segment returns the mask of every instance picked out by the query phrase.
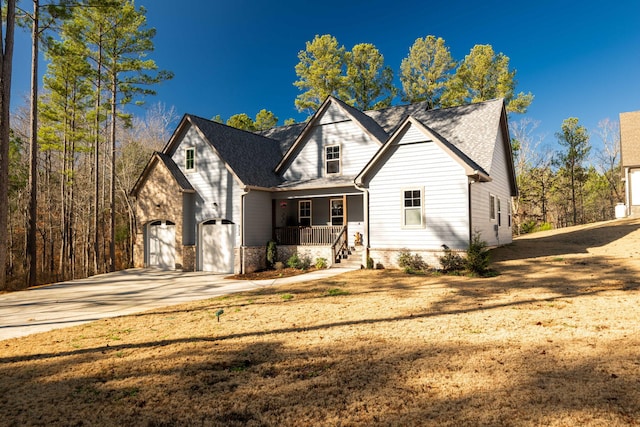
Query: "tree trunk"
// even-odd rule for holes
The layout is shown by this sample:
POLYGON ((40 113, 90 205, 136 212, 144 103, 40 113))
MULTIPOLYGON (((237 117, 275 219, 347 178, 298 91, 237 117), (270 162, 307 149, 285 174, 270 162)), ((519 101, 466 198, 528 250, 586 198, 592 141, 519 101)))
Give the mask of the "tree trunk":
POLYGON ((7 0, 6 13, 6 22, 0 22, 0 41, 1 45, 0 60, 0 287, 7 290, 9 285, 6 272, 8 240, 7 234, 8 218, 8 194, 9 160, 10 120, 10 101, 12 70, 16 0, 7 0), (3 39, 3 28, 7 30, 3 39))
POLYGON ((117 107, 116 103, 117 99, 117 74, 113 70, 113 75, 111 83, 111 90, 112 94, 111 99, 111 127, 110 131, 111 153, 110 193, 110 244, 109 271, 111 272, 115 271, 115 259, 116 255, 115 236, 115 217, 116 219, 115 206, 116 154, 116 117, 117 107))
MULTIPOLYGON (((95 119, 94 158, 93 169, 94 167, 94 187, 93 220, 94 241, 93 242, 93 273, 98 275, 99 271, 98 261, 100 258, 100 234, 99 230, 100 196, 99 173, 100 129, 101 83, 102 75, 102 46, 101 42, 97 44, 99 48, 97 62, 96 84, 95 119)), ((100 41, 103 35, 100 34, 100 41)))

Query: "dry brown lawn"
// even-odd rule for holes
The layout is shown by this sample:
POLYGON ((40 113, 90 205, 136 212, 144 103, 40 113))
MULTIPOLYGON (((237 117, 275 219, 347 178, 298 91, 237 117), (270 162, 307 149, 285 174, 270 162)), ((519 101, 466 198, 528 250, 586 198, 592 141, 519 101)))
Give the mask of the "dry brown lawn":
POLYGON ((491 278, 407 275, 398 271, 357 271, 321 281, 276 287, 178 306, 0 342, 0 425, 229 426, 362 426, 485 425, 604 426, 640 424, 640 219, 626 219, 528 236, 493 252, 493 266, 501 275, 491 278), (218 323, 214 313, 225 309, 218 323))

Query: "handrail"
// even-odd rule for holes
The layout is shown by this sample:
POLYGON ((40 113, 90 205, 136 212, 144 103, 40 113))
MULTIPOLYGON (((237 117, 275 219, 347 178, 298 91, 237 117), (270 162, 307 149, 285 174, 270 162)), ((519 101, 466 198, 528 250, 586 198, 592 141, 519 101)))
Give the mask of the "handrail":
POLYGON ((347 233, 347 227, 348 226, 344 225, 331 246, 332 259, 335 263, 337 254, 344 249, 346 249, 348 245, 346 237, 347 233), (340 245, 340 246, 336 251, 336 246, 340 245))

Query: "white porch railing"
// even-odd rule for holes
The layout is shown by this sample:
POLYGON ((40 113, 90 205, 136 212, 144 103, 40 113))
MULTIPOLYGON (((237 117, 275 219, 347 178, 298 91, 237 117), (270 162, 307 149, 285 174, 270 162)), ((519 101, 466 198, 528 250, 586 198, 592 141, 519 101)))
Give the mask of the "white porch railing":
POLYGON ((279 227, 275 228, 275 239, 278 244, 285 245, 332 245, 347 226, 293 226, 291 227, 279 227))

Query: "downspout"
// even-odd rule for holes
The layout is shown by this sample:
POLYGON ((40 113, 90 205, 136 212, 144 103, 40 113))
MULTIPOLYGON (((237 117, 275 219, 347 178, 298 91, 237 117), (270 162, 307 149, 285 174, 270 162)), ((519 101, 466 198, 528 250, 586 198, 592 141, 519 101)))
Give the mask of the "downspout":
POLYGON ((624 178, 625 182, 625 196, 626 212, 626 216, 630 216, 631 212, 630 199, 629 178, 629 167, 625 167, 625 172, 624 170, 625 176, 624 178))
POLYGON ((470 245, 473 239, 473 235, 472 212, 472 185, 476 182, 473 176, 468 181, 468 213, 469 235, 469 245, 470 245))
POLYGON ((246 186, 242 195, 241 196, 241 208, 240 241, 238 254, 239 258, 240 265, 240 269, 239 274, 245 274, 244 254, 243 250, 245 242, 245 226, 244 228, 245 222, 245 198, 248 193, 252 190, 246 186))
POLYGON ((370 242, 369 215, 369 192, 367 188, 360 186, 363 184, 356 183, 355 188, 363 193, 363 205, 364 227, 364 234, 365 244, 363 245, 365 249, 363 252, 363 258, 362 262, 364 266, 367 266, 367 262, 369 257, 370 242))

